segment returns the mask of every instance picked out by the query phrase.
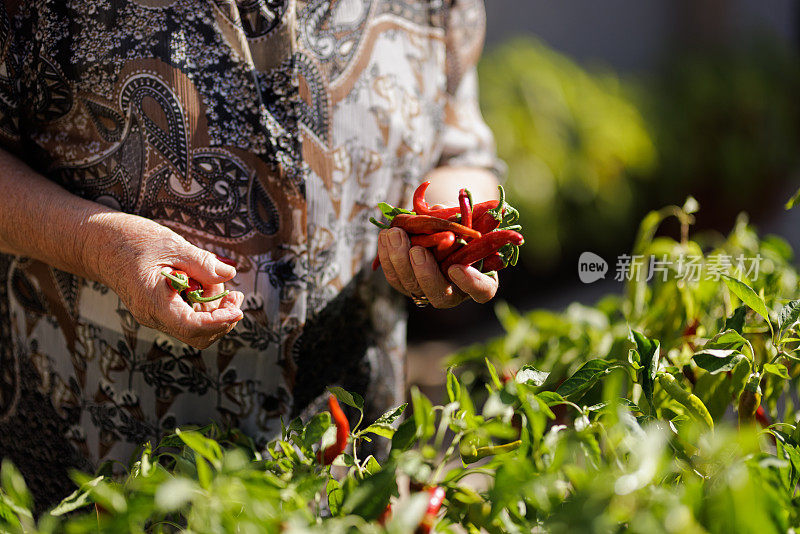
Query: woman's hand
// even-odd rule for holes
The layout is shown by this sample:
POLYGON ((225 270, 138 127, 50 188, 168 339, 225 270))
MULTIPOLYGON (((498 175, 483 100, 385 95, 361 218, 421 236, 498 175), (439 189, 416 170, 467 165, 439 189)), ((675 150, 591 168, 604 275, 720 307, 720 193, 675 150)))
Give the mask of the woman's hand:
MULTIPOLYGON (((474 268, 456 264, 450 267, 446 277, 431 252, 422 247, 411 247, 407 233, 397 227, 379 232, 378 253, 384 274, 390 285, 407 296, 424 297, 436 308, 451 308, 470 298, 479 303, 484 303, 494 298, 499 285, 497 279, 482 273, 474 268)), ((457 198, 459 189, 466 186, 475 198, 488 200, 496 197, 497 179, 493 174, 485 170, 466 167, 439 167, 428 173, 427 178, 431 183, 427 191, 428 202, 433 209, 445 207, 444 202, 451 202, 457 198)))
POLYGON ((240 309, 244 296, 239 292, 232 292, 218 301, 190 306, 166 282, 161 272, 176 269, 183 271, 203 285, 205 295, 214 295, 224 290, 224 283, 236 276, 235 268, 220 261, 212 253, 194 246, 173 231, 151 220, 133 215, 115 212, 98 215, 91 226, 93 232, 99 233, 93 241, 98 247, 92 250, 89 245, 85 245, 84 256, 99 280, 116 292, 137 321, 143 325, 160 330, 198 349, 204 349, 229 332, 243 316, 240 309))
POLYGON ((389 284, 406 296, 425 297, 435 308, 451 308, 470 298, 479 303, 485 303, 494 297, 498 288, 498 280, 480 272, 476 268, 459 265, 452 265, 447 273, 453 284, 448 280, 439 268, 438 264, 431 252, 420 246, 411 247, 409 238, 405 231, 397 228, 380 231, 378 242, 378 253, 384 274, 389 284))

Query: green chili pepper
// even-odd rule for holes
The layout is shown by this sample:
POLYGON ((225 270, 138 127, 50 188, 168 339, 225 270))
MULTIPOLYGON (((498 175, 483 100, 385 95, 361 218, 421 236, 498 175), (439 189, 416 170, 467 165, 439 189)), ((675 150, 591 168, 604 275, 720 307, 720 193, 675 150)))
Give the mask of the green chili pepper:
POLYGON ((487 457, 514 451, 521 445, 521 440, 517 440, 512 442, 501 445, 491 445, 478 447, 473 443, 468 441, 466 442, 462 441, 459 448, 462 460, 467 464, 473 463, 487 457))
POLYGON ((762 394, 760 386, 760 376, 757 372, 751 374, 742 392, 739 397, 738 408, 738 415, 739 425, 742 426, 753 424, 756 413, 760 405, 762 394))
POLYGON ((659 384, 667 393, 672 398, 682 405, 686 410, 689 415, 709 428, 714 428, 713 419, 708 410, 701 400, 695 395, 689 392, 679 385, 675 379, 671 374, 664 373, 658 375, 658 380, 659 384))
POLYGON ((743 358, 734 368, 731 373, 731 393, 734 398, 738 398, 743 390, 752 371, 752 366, 748 358, 743 358))

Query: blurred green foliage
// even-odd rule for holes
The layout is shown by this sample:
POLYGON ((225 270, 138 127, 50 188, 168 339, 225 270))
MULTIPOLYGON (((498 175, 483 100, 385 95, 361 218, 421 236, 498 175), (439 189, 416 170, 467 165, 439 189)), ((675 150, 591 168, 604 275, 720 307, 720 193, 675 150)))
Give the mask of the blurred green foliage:
POLYGON ((659 159, 650 195, 658 197, 654 202, 676 201, 690 192, 708 209, 728 217, 745 209, 752 214, 786 201, 785 184, 795 181, 800 135, 800 64, 795 53, 779 43, 766 39, 734 48, 678 57, 670 62, 658 78, 650 82, 648 91, 641 92, 643 108, 652 129, 659 159))
POLYGON ((786 199, 785 187, 797 167, 800 136, 800 70, 795 55, 778 44, 763 43, 734 50, 679 55, 651 78, 621 78, 606 69, 587 70, 533 38, 516 38, 485 54, 479 66, 482 111, 496 138, 499 155, 508 165, 507 189, 521 213, 528 243, 522 258, 537 271, 551 270, 564 260, 584 250, 613 253, 629 247, 637 219, 650 208, 694 195, 705 205, 704 225, 726 228, 737 213, 745 209, 755 214, 786 199))
POLYGON ((540 263, 556 263, 563 249, 575 243, 601 240, 608 237, 605 232, 631 220, 634 197, 629 181, 632 174, 641 175, 653 171, 656 154, 651 135, 641 114, 617 78, 611 73, 591 74, 567 58, 533 39, 521 38, 511 41, 486 55, 479 66, 481 104, 485 119, 495 134, 499 155, 508 165, 507 190, 520 209, 528 243, 524 254, 540 263), (602 219, 604 228, 598 228, 597 219, 602 219))

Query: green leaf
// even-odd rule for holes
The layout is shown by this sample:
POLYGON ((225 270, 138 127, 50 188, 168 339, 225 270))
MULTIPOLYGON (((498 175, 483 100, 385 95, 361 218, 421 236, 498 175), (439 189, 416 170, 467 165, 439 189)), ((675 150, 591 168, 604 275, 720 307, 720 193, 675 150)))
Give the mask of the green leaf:
POLYGON ((22 475, 9 459, 4 458, 0 467, 0 481, 2 481, 2 489, 13 501, 17 505, 26 509, 30 509, 33 503, 33 498, 26 484, 22 475))
POLYGON ((740 349, 745 345, 749 346, 749 342, 737 331, 733 329, 729 329, 719 333, 702 347, 702 350, 711 349, 720 349, 724 350, 731 349, 736 350, 740 349))
POLYGON ((417 425, 414 418, 409 418, 399 426, 392 437, 391 451, 404 451, 411 447, 417 437, 418 433, 417 425))
POLYGON ((643 218, 640 224, 633 248, 633 253, 639 253, 645 249, 652 240, 658 227, 664 218, 664 216, 658 211, 651 211, 643 218))
POLYGON ((452 366, 447 369, 446 380, 446 386, 448 397, 451 402, 455 402, 459 400, 461 391, 460 385, 457 378, 453 372, 452 366))
POLYGON ((745 357, 737 350, 705 349, 694 354, 693 358, 696 364, 700 367, 712 374, 719 374, 717 373, 732 371, 736 365, 745 357))
POLYGON ((396 489, 396 485, 394 469, 385 468, 377 473, 367 477, 352 491, 346 496, 342 509, 343 513, 357 515, 367 520, 374 520, 383 512, 392 494, 396 489))
POLYGON ((639 354, 640 360, 641 368, 637 373, 639 381, 646 398, 652 404, 654 385, 655 380, 658 369, 660 357, 660 345, 659 341, 650 339, 639 332, 630 330, 630 338, 636 345, 636 349, 639 354))
POLYGON ((64 499, 54 508, 50 511, 50 515, 59 516, 91 504, 90 498, 90 489, 96 486, 104 477, 101 475, 87 482, 77 489, 64 499))
POLYGON ((390 222, 396 216, 400 214, 415 214, 415 212, 401 208, 396 207, 384 202, 380 202, 377 206, 381 212, 390 222))
POLYGON ((556 393, 564 397, 569 397, 578 398, 589 389, 603 376, 620 365, 601 359, 592 359, 583 364, 573 375, 566 380, 557 388, 556 393))
POLYGON ((782 364, 765 363, 763 367, 763 371, 780 377, 787 380, 790 378, 786 367, 782 364))
POLYGON ((743 305, 738 307, 730 317, 725 320, 724 330, 734 330, 740 334, 742 334, 745 322, 747 310, 746 306, 743 305))
POLYGON ((337 400, 361 411, 363 411, 364 401, 362 397, 356 393, 351 393, 338 386, 332 386, 327 388, 329 392, 335 396, 337 400))
POLYGON ((340 515, 342 505, 344 498, 344 493, 340 484, 336 479, 332 478, 328 480, 326 490, 328 499, 328 503, 331 514, 334 516, 340 515))
POLYGON ((222 451, 218 442, 208 438, 195 431, 182 431, 178 428, 174 431, 182 441, 192 450, 199 455, 206 459, 217 469, 221 467, 222 451))
POLYGON ((381 467, 377 460, 371 454, 363 461, 363 466, 367 473, 373 475, 377 473, 381 470, 381 467))
POLYGON ((795 324, 800 318, 800 300, 794 300, 784 306, 779 313, 778 324, 779 332, 795 324))
POLYGON ((789 200, 785 205, 786 210, 791 209, 800 204, 800 188, 789 200))
POLYGON ((421 393, 416 386, 411 388, 411 398, 413 409, 413 418, 416 423, 420 439, 424 441, 434 434, 435 430, 434 423, 435 415, 433 411, 433 407, 429 399, 421 393))
POLYGON ((756 293, 751 287, 739 280, 723 273, 722 277, 727 286, 743 303, 747 305, 766 320, 772 331, 772 326, 770 322, 767 308, 763 298, 756 293))
POLYGON ((536 396, 538 399, 544 402, 549 406, 563 404, 567 402, 561 395, 555 392, 549 391, 542 391, 544 392, 537 393, 536 396))
POLYGON ((395 429, 392 425, 401 415, 407 406, 407 403, 406 403, 385 413, 374 422, 362 431, 359 433, 372 433, 385 438, 391 439, 395 433, 395 429))
POLYGON ((514 380, 519 383, 525 383, 537 387, 542 386, 549 376, 548 372, 539 371, 534 367, 530 365, 524 365, 517 373, 514 380))
POLYGON ((497 374, 495 366, 491 362, 488 358, 485 358, 485 364, 489 372, 491 380, 497 389, 502 388, 502 384, 497 374))
POLYGON ((303 429, 301 441, 304 446, 309 447, 313 444, 317 443, 322 437, 327 429, 331 426, 331 415, 328 411, 316 414, 303 429))

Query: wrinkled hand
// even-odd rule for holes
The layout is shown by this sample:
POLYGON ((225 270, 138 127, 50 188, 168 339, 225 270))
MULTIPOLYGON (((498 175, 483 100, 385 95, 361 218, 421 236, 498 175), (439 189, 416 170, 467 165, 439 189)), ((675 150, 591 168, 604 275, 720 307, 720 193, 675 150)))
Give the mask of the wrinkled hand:
POLYGON ((243 315, 240 309, 244 296, 241 292, 231 292, 220 300, 208 303, 190 305, 184 302, 180 295, 170 289, 161 272, 175 268, 185 272, 204 286, 206 295, 215 295, 224 290, 224 282, 231 280, 236 274, 235 268, 220 261, 211 253, 194 246, 173 231, 149 219, 120 213, 104 232, 113 235, 98 236, 98 250, 85 252, 94 256, 96 277, 116 292, 134 317, 142 325, 157 329, 198 349, 204 349, 232 330, 243 315))
POLYGON ((383 272, 390 285, 407 296, 426 297, 435 308, 451 308, 470 298, 479 303, 485 303, 494 297, 498 288, 498 280, 481 272, 474 268, 461 265, 454 265, 449 268, 448 274, 453 283, 448 280, 442 272, 432 253, 425 248, 417 246, 411 247, 407 233, 399 228, 393 228, 379 232, 378 252, 383 272))

